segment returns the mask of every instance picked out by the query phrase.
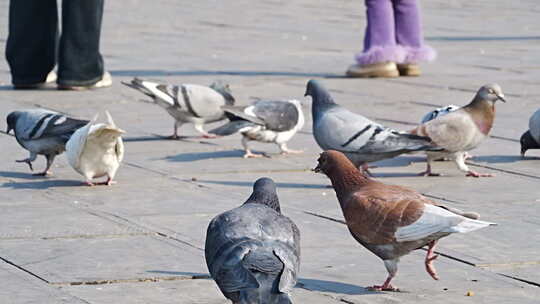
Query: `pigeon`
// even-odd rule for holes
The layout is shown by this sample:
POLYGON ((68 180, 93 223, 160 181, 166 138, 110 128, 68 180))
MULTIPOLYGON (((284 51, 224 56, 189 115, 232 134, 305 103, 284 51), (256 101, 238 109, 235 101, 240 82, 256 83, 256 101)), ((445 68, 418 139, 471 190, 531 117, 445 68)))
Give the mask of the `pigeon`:
POLYGON ((248 146, 248 142, 252 140, 269 143, 274 143, 278 145, 282 154, 295 153, 300 153, 303 151, 292 150, 288 148, 286 144, 304 125, 304 117, 299 100, 280 100, 272 101, 260 100, 249 106, 243 107, 233 107, 225 106, 224 109, 231 122, 208 132, 219 136, 224 136, 233 134, 239 131, 242 135, 242 144, 245 151, 244 158, 258 157, 265 155, 253 153, 248 146))
POLYGON ((420 125, 411 131, 411 134, 423 136, 429 138, 435 145, 444 150, 437 152, 427 152, 427 170, 419 174, 426 176, 439 176, 431 171, 431 162, 435 159, 449 156, 453 159, 460 170, 466 172, 466 176, 478 177, 489 176, 493 176, 490 174, 482 174, 469 169, 465 162, 465 152, 474 149, 487 137, 492 128, 495 116, 495 102, 499 100, 506 102, 500 86, 496 84, 486 84, 480 88, 471 102, 457 110, 429 121, 420 125))
POLYGON ((170 85, 157 83, 144 80, 135 77, 130 83, 122 82, 122 84, 135 89, 152 98, 152 101, 163 108, 175 119, 174 128, 174 132, 170 139, 178 139, 178 128, 185 123, 193 123, 196 130, 202 134, 204 138, 213 138, 216 137, 206 132, 203 128, 203 124, 219 121, 225 119, 225 114, 222 108, 225 105, 234 105, 235 100, 232 95, 228 84, 224 84, 220 82, 216 82, 209 86, 205 86, 193 84, 170 85))
POLYGON ((33 172, 32 162, 36 160, 37 155, 45 155, 47 162, 46 168, 43 172, 34 174, 35 175, 44 176, 52 174, 49 170, 51 167, 55 157, 65 151, 65 144, 74 132, 88 123, 88 120, 83 120, 75 119, 59 113, 42 109, 32 109, 28 110, 14 111, 8 114, 6 119, 7 123, 7 133, 13 130, 17 141, 21 146, 30 152, 30 156, 28 158, 16 161, 26 163, 33 172))
POLYGON ((529 130, 524 133, 520 138, 521 150, 521 156, 524 157, 527 150, 532 149, 540 149, 540 109, 538 109, 531 117, 529 120, 529 130))
POLYGON ((352 112, 336 104, 326 89, 316 80, 309 80, 305 96, 310 95, 312 99, 313 133, 316 141, 323 150, 335 150, 343 152, 356 166, 361 166, 367 172, 367 163, 395 157, 404 153, 432 149, 433 146, 429 138, 397 131, 383 126, 361 115, 352 112))
MULTIPOLYGON (((434 119, 445 115, 451 112, 458 110, 460 107, 452 104, 447 106, 438 108, 424 115, 421 121, 422 124, 434 119)), ((468 159, 472 158, 472 157, 468 152, 464 152, 465 154, 465 160, 468 159)), ((450 160, 450 158, 446 158, 444 157, 442 158, 436 159, 433 161, 439 161, 450 160)))
POLYGON ((79 173, 86 178, 85 184, 89 186, 95 185, 91 179, 107 176, 107 181, 97 184, 111 185, 116 182, 113 181, 124 155, 124 146, 121 136, 125 131, 117 127, 108 112, 106 110, 107 123, 94 123, 97 119, 98 115, 89 123, 75 132, 66 144, 66 152, 69 164, 79 173))
POLYGON ((432 262, 439 256, 434 254, 435 247, 439 239, 454 233, 466 233, 496 224, 478 220, 479 216, 476 212, 466 212, 439 204, 408 188, 394 185, 388 185, 372 179, 365 175, 352 164, 345 155, 337 151, 332 150, 321 153, 315 172, 322 172, 329 177, 334 188, 348 228, 354 239, 370 251, 382 259, 389 274, 383 284, 370 287, 376 290, 398 291, 390 282, 396 276, 399 259, 413 250, 428 246, 425 262, 426 271, 433 279, 438 280, 438 276, 432 262))
POLYGON ((237 304, 249 303, 272 304, 282 304, 291 303, 290 293, 297 281, 300 263, 300 232, 294 222, 282 214, 274 182, 268 178, 260 178, 254 184, 252 194, 243 205, 218 215, 210 223, 207 230, 205 246, 205 257, 209 272, 226 298, 237 304))

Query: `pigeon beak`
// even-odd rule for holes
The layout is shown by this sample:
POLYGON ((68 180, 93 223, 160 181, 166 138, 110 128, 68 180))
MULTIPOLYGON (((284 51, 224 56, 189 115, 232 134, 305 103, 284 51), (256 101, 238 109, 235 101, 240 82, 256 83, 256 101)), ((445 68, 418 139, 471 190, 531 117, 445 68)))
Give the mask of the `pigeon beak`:
POLYGON ((499 94, 501 95, 497 95, 497 98, 503 102, 507 103, 506 102, 506 101, 504 97, 504 94, 499 94))
POLYGON ((9 134, 12 129, 9 125, 6 130, 6 133, 9 134))
POLYGON ((316 173, 321 173, 322 171, 322 170, 318 164, 316 167, 311 170, 316 173))

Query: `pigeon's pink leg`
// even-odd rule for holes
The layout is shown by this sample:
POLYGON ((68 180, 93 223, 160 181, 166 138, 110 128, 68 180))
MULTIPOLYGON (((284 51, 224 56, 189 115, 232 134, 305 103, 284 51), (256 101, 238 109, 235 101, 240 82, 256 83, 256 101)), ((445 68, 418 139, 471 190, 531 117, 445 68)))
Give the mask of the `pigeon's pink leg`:
POLYGON ((475 178, 482 177, 492 177, 495 175, 488 173, 479 173, 475 171, 471 170, 469 170, 466 175, 468 177, 477 177, 475 178))
POLYGON ((84 182, 83 183, 83 184, 91 187, 95 185, 95 184, 90 181, 86 181, 84 182))
POLYGON ((383 284, 384 285, 376 285, 369 287, 368 288, 368 289, 378 291, 399 291, 399 289, 395 287, 392 286, 391 283, 390 283, 393 277, 392 276, 388 276, 388 277, 383 284))
POLYGON ((438 280, 439 279, 435 269, 432 262, 439 256, 438 254, 434 254, 434 249, 436 244, 436 240, 432 240, 428 245, 428 249, 425 260, 425 264, 426 270, 434 280, 438 280))

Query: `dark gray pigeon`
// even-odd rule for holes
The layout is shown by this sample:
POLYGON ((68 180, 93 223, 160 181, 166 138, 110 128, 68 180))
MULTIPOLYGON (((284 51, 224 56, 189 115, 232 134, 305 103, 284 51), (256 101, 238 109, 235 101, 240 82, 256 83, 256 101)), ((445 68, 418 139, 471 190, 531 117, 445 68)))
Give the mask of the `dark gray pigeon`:
POLYGON ((32 109, 12 112, 6 117, 7 125, 7 133, 13 130, 17 141, 21 146, 30 152, 30 156, 25 159, 16 161, 27 163, 33 172, 32 162, 36 159, 38 154, 46 157, 47 162, 46 169, 42 172, 34 175, 44 176, 50 174, 49 170, 55 157, 65 151, 65 144, 76 130, 86 125, 90 121, 74 119, 52 111, 41 109, 32 109))
POLYGON ((207 265, 211 275, 224 295, 235 304, 284 304, 291 303, 290 293, 297 281, 300 262, 300 233, 295 224, 287 217, 281 214, 279 202, 274 182, 268 178, 260 178, 254 184, 252 194, 242 206, 225 212, 215 217, 208 226, 205 248, 205 254, 207 265))
POLYGON ((316 141, 323 150, 336 150, 343 153, 357 166, 361 166, 366 172, 367 163, 390 158, 409 152, 433 149, 430 138, 400 132, 390 129, 372 121, 361 115, 352 112, 336 104, 326 89, 316 80, 309 80, 305 95, 310 95, 312 99, 313 133, 316 141))
POLYGON ((540 108, 529 118, 529 130, 524 133, 520 138, 521 150, 521 154, 523 158, 527 150, 532 149, 540 149, 540 108))
POLYGON ((144 80, 135 77, 130 83, 122 82, 122 84, 137 90, 152 98, 152 101, 164 109, 175 119, 174 128, 174 134, 169 138, 178 139, 178 128, 185 123, 193 123, 196 130, 202 134, 204 138, 210 138, 215 137, 206 132, 203 128, 203 124, 219 121, 225 119, 225 114, 222 108, 225 105, 233 105, 235 100, 231 93, 229 86, 220 82, 216 82, 209 86, 205 86, 193 84, 170 85, 157 83, 144 80))
POLYGON ((256 102, 249 106, 239 107, 225 106, 224 109, 231 122, 208 132, 220 136, 230 135, 239 132, 242 134, 242 144, 245 151, 244 158, 255 157, 259 157, 264 155, 253 153, 248 146, 248 142, 252 140, 262 142, 278 144, 282 154, 295 153, 301 153, 302 151, 288 149, 286 143, 304 126, 304 116, 302 111, 300 102, 297 100, 284 100, 270 101, 262 100, 256 102))

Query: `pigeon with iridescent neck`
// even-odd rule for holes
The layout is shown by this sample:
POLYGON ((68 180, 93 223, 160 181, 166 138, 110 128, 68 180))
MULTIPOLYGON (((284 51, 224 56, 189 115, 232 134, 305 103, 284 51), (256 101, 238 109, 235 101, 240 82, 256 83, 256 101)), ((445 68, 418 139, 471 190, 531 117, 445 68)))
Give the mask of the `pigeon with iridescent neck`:
POLYGON ((427 176, 435 176, 439 175, 431 171, 431 164, 433 160, 443 157, 451 157, 461 171, 466 172, 466 176, 479 177, 488 176, 493 176, 491 174, 479 173, 470 169, 465 163, 465 152, 474 149, 488 137, 493 125, 495 117, 495 105, 496 101, 506 101, 502 90, 498 84, 486 84, 480 88, 471 102, 457 110, 440 117, 434 119, 420 125, 411 131, 411 134, 422 136, 430 139, 434 145, 444 150, 437 152, 427 152, 427 170, 419 174, 427 176))

